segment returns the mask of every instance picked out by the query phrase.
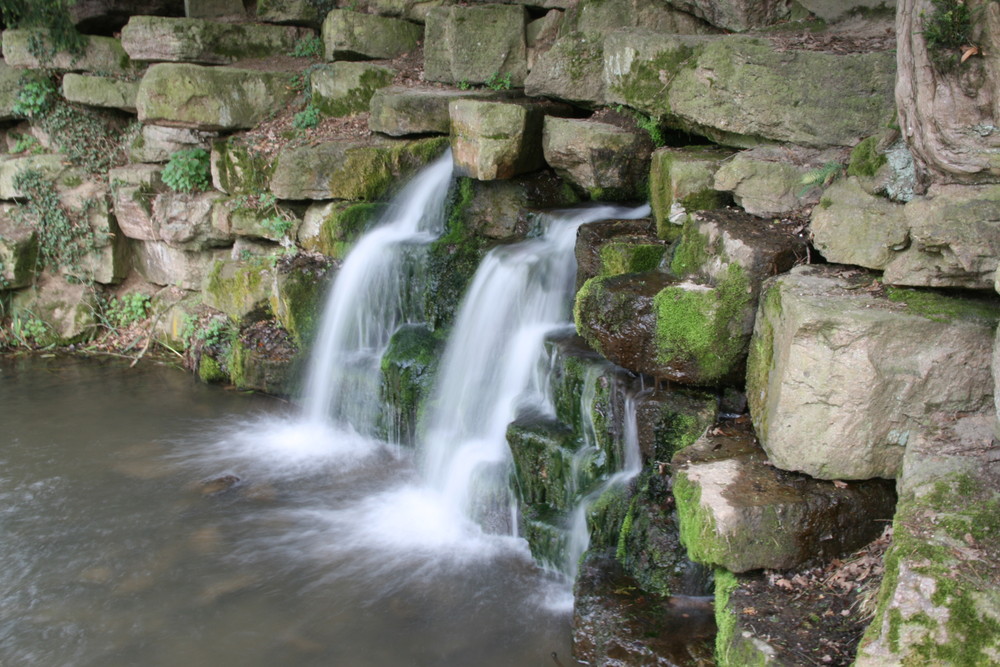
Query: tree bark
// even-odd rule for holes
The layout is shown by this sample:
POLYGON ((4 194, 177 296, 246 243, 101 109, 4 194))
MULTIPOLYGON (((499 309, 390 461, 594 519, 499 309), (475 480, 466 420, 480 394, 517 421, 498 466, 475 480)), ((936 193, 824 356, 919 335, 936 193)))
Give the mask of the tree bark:
POLYGON ((974 40, 981 52, 947 72, 939 71, 932 62, 923 33, 925 20, 935 12, 929 0, 898 0, 896 17, 897 45, 897 69, 896 98, 900 130, 913 155, 920 189, 925 190, 931 183, 963 183, 967 184, 1000 182, 1000 128, 995 124, 1000 100, 1000 48, 1000 14, 1000 4, 987 0, 966 0, 975 10, 974 40))

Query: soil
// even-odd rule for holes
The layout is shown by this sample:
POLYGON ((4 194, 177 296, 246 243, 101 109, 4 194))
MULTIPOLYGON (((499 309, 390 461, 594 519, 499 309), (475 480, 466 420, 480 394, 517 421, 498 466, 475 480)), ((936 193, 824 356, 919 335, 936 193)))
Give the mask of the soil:
POLYGON ((730 603, 737 614, 739 626, 751 632, 774 648, 778 656, 777 664, 847 666, 853 663, 860 640, 875 611, 875 597, 883 575, 884 556, 892 537, 891 527, 887 527, 879 538, 845 559, 836 559, 826 564, 787 572, 767 571, 741 579, 741 585, 731 594, 730 603))

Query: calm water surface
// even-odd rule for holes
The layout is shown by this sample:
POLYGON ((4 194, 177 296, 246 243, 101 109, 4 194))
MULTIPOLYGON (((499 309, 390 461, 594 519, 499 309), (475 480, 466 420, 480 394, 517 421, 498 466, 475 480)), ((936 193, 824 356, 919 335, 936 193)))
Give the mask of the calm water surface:
POLYGON ((324 427, 303 424, 292 408, 278 402, 201 385, 181 371, 145 362, 133 370, 119 363, 54 358, 0 360, 0 665, 192 665, 340 665, 347 666, 454 665, 482 667, 553 666, 553 651, 569 666, 569 597, 564 585, 536 569, 520 539, 485 536, 419 485, 411 453, 324 427))

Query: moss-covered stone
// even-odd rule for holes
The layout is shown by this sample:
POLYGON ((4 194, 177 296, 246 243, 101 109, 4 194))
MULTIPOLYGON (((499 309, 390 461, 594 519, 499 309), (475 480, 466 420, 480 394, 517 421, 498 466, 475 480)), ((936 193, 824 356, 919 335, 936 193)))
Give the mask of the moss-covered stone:
POLYGON ((3 30, 2 43, 4 61, 12 67, 34 69, 47 69, 68 72, 77 72, 82 71, 109 74, 131 74, 138 68, 132 62, 118 39, 93 35, 84 35, 85 42, 82 53, 76 54, 65 51, 56 51, 51 42, 44 28, 21 28, 3 30), (38 54, 46 54, 42 59, 38 54))
POLYGON ((277 321, 288 333, 294 344, 301 349, 308 349, 321 318, 323 309, 323 298, 327 291, 334 265, 325 258, 315 257, 308 254, 300 254, 281 258, 275 267, 273 284, 269 301, 271 310, 277 321))
POLYGON ((357 240, 368 227, 377 220, 385 207, 382 203, 362 203, 339 201, 314 203, 306 210, 302 224, 299 228, 297 238, 299 245, 307 250, 318 252, 338 260, 344 259, 357 240))
POLYGON ((93 336, 98 326, 95 293, 89 286, 78 282, 69 282, 64 277, 46 272, 36 278, 33 286, 12 293, 10 301, 10 315, 26 321, 35 320, 44 324, 44 333, 34 340, 39 345, 75 343, 93 336))
POLYGON ((543 125, 546 108, 544 103, 515 103, 467 99, 450 101, 449 108, 451 123, 451 146, 457 174, 483 180, 506 179, 541 168, 545 163, 542 148, 543 125))
POLYGON ((208 355, 204 355, 200 357, 197 367, 197 372, 199 379, 203 382, 211 384, 216 383, 225 383, 229 381, 229 375, 220 362, 208 355))
POLYGON ((0 210, 0 290, 20 288, 31 284, 36 271, 39 251, 38 238, 35 230, 12 219, 10 214, 14 207, 5 204, 0 210))
POLYGON ((561 36, 552 46, 537 57, 525 81, 525 94, 534 97, 542 96, 590 105, 600 104, 604 99, 603 54, 603 36, 578 32, 561 36))
POLYGON ((213 141, 211 147, 210 166, 214 188, 228 194, 241 194, 258 195, 266 190, 274 169, 274 162, 239 141, 230 138, 213 141))
POLYGON ((820 204, 812 210, 811 228, 815 245, 828 261, 837 263, 855 265, 878 270, 884 269, 897 254, 909 244, 909 232, 904 213, 904 207, 881 197, 870 194, 865 190, 865 182, 853 176, 834 183, 824 191, 820 204))
POLYGON ((232 320, 239 320, 268 302, 271 292, 274 267, 263 258, 255 258, 248 261, 234 260, 216 260, 207 275, 203 289, 205 304, 228 315, 232 320))
POLYGON ((244 328, 231 342, 225 365, 233 385, 240 389, 260 391, 273 395, 288 396, 293 392, 295 379, 298 375, 298 351, 285 332, 274 321, 264 320, 244 328))
POLYGON ((310 76, 310 104, 326 115, 337 117, 350 115, 368 110, 372 97, 377 90, 391 85, 396 72, 390 68, 366 63, 352 62, 336 62, 313 71, 310 76))
POLYGON ((390 441, 406 444, 415 443, 425 403, 429 399, 444 343, 441 337, 422 325, 403 325, 392 336, 380 362, 382 374, 381 396, 388 410, 386 431, 390 441))
POLYGON ((72 73, 67 73, 62 79, 62 94, 68 101, 91 106, 117 109, 132 113, 136 113, 136 99, 138 92, 138 83, 104 76, 91 76, 72 73))
POLYGON ((464 81, 473 84, 484 84, 493 77, 507 79, 513 87, 522 87, 527 71, 527 52, 525 34, 527 15, 526 9, 519 5, 481 4, 474 6, 449 6, 432 9, 427 15, 425 41, 425 76, 427 80, 457 84, 464 81))
POLYGON ((580 445, 571 429, 555 420, 538 418, 516 420, 507 428, 507 441, 513 456, 516 486, 520 501, 533 506, 547 506, 559 511, 566 512, 572 509, 576 502, 577 477, 585 478, 592 482, 596 479, 595 469, 578 471, 574 461, 574 453, 580 445))
POLYGON ((422 27, 414 23, 398 19, 353 11, 349 9, 334 9, 327 14, 323 24, 322 32, 327 60, 380 59, 390 59, 412 51, 416 48, 423 34, 422 27))
POLYGON ((884 153, 879 150, 881 136, 875 135, 862 140, 852 149, 847 170, 848 175, 866 178, 874 177, 880 168, 888 162, 887 158, 884 153))
POLYGON ((219 65, 227 65, 243 59, 272 57, 292 51, 297 41, 314 33, 310 29, 259 23, 220 21, 194 17, 132 16, 121 32, 122 45, 130 57, 138 61, 184 62, 219 65))
POLYGON ((731 198, 727 193, 718 191, 714 188, 714 175, 724 161, 732 156, 732 152, 716 147, 693 146, 682 148, 660 148, 652 153, 649 182, 650 201, 660 238, 671 240, 678 238, 684 217, 678 206, 685 212, 718 208, 727 205, 731 198))
POLYGON ((640 273, 657 269, 668 247, 660 243, 641 244, 613 241, 602 246, 600 250, 601 266, 600 276, 619 275, 629 273, 640 273))

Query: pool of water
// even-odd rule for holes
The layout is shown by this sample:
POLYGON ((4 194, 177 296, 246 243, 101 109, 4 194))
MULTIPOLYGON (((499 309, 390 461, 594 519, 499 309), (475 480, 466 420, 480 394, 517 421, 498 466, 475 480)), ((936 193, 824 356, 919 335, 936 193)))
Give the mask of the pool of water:
POLYGON ((420 484, 411 452, 302 420, 295 408, 277 401, 201 385, 181 371, 147 362, 132 370, 122 363, 58 358, 0 358, 0 665, 19 665, 343 665, 352 667, 416 665, 552 666, 554 652, 570 666, 570 595, 565 583, 535 567, 522 540, 483 535, 420 484))

